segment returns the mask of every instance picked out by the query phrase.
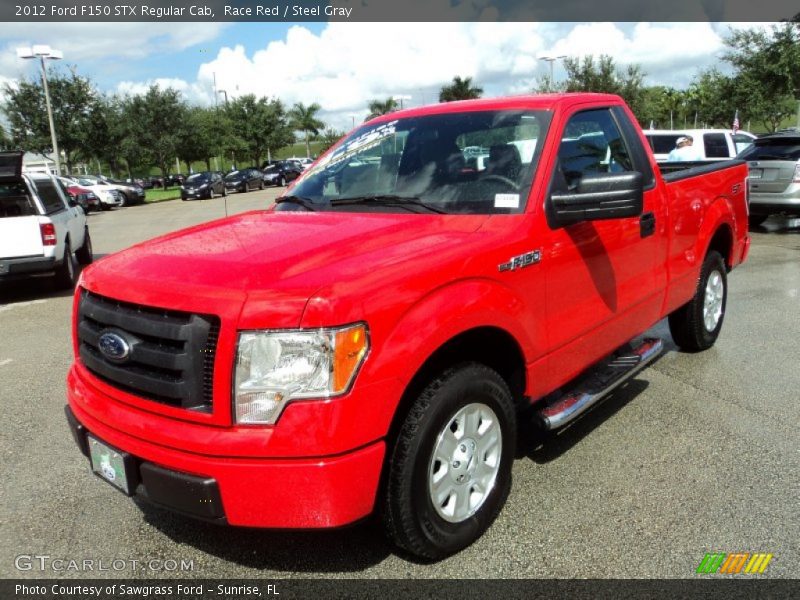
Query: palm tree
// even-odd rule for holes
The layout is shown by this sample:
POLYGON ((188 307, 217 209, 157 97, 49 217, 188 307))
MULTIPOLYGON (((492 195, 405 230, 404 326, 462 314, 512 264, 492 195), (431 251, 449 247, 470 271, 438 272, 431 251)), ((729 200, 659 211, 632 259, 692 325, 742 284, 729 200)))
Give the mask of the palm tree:
POLYGON ((456 76, 450 85, 446 85, 442 87, 439 96, 439 102, 445 102, 480 98, 484 90, 479 87, 472 87, 472 78, 469 77, 463 78, 456 76))
POLYGON ((310 158, 310 134, 318 135, 325 125, 323 122, 316 118, 316 114, 321 108, 320 104, 315 103, 305 106, 298 101, 289 112, 291 126, 296 130, 304 133, 307 157, 310 158))
POLYGON ((392 112, 398 108, 397 101, 393 98, 387 98, 385 101, 375 100, 370 101, 368 105, 369 114, 365 120, 369 120, 378 116, 392 112))

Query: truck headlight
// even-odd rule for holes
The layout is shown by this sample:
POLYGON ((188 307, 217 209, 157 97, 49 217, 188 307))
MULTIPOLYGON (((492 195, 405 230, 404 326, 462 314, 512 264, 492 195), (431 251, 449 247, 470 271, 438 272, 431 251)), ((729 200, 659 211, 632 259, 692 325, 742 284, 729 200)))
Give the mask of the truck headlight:
POLYGON ((346 393, 368 351, 369 343, 366 324, 357 324, 339 328, 287 331, 247 331, 239 333, 234 384, 234 413, 236 423, 253 424, 274 424, 287 404, 294 400, 308 398, 328 398, 346 393))

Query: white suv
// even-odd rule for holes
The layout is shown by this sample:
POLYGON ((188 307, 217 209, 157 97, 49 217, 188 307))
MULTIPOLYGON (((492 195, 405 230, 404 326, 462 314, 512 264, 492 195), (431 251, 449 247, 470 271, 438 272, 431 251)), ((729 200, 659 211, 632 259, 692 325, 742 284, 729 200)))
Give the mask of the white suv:
POLYGON ((741 131, 733 132, 729 130, 719 129, 682 129, 670 130, 648 129, 643 131, 658 162, 666 162, 670 152, 675 149, 677 140, 681 137, 688 136, 693 137, 693 146, 700 154, 699 161, 718 161, 732 158, 751 145, 757 137, 749 132, 741 131))
POLYGON ((78 263, 85 265, 92 262, 92 246, 85 213, 68 195, 58 179, 45 173, 21 174, 22 152, 1 152, 0 157, 0 282, 25 277, 47 274, 53 274, 59 287, 73 288, 77 280, 78 263))

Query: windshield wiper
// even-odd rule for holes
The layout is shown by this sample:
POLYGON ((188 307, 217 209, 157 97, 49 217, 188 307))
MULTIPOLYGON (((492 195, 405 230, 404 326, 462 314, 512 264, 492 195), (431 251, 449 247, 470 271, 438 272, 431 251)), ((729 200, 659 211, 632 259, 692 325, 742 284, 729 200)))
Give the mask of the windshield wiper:
POLYGON ((447 214, 446 211, 440 209, 422 201, 418 198, 395 195, 365 195, 361 196, 334 199, 330 201, 331 206, 335 206, 361 204, 371 204, 383 206, 400 206, 405 208, 411 206, 418 206, 439 214, 447 214))
POLYGON ((309 211, 315 211, 313 200, 302 196, 292 195, 288 195, 277 198, 275 201, 276 204, 285 203, 291 203, 296 204, 304 208, 309 211))

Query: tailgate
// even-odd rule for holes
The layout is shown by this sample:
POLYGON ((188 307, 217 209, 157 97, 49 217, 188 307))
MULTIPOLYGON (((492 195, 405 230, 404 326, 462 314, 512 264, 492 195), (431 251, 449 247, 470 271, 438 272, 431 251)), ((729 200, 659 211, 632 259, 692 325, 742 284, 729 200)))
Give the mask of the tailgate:
POLYGON ((24 216, 20 217, 8 217, 0 218, 0 258, 14 258, 44 255, 44 249, 40 230, 39 217, 35 216, 24 216))
POLYGON ((750 167, 749 174, 751 190, 757 193, 783 193, 793 181, 797 161, 762 161, 750 162, 750 167))

